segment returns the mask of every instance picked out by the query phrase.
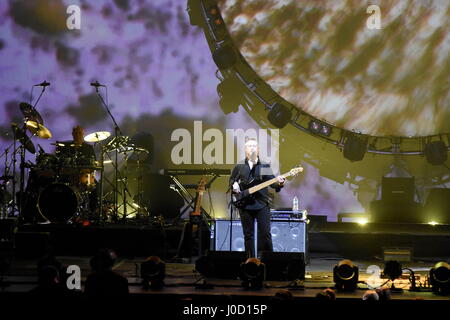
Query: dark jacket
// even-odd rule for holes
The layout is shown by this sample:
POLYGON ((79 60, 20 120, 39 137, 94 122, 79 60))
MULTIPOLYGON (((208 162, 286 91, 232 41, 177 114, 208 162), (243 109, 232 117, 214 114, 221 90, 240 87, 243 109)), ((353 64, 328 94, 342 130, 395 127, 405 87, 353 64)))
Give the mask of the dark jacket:
MULTIPOLYGON (((232 171, 229 182, 230 190, 232 190, 232 186, 234 182, 238 182, 242 191, 248 188, 248 184, 255 185, 274 178, 270 165, 260 161, 260 160, 255 164, 251 171, 247 159, 245 159, 245 163, 240 163, 235 166, 232 171)), ((266 187, 253 194, 247 204, 241 209, 248 210, 258 210, 266 206, 270 205, 271 199, 270 201, 268 188, 266 187)), ((278 181, 269 186, 275 189, 278 193, 282 187, 279 186, 278 181)))

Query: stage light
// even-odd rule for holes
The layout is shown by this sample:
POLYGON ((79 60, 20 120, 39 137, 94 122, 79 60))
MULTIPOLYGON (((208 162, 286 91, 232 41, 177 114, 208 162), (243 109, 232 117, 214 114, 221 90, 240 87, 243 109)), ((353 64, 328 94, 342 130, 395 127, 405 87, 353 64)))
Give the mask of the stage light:
POLYGON ((268 121, 274 126, 280 129, 284 127, 288 124, 292 117, 292 112, 288 107, 284 105, 279 103, 275 103, 275 105, 273 106, 269 112, 268 117, 268 121))
POLYGON ((353 264, 351 260, 346 259, 341 261, 333 268, 333 281, 334 279, 336 289, 344 291, 351 291, 356 290, 359 276, 359 270, 357 266, 353 264))
POLYGON ((321 131, 320 129, 320 134, 324 136, 328 136, 327 137, 331 135, 331 127, 325 124, 322 124, 321 131))
POLYGON ((361 218, 357 220, 357 223, 361 225, 364 225, 368 223, 368 219, 366 218, 361 218))
POLYGON ((225 45, 225 46, 217 48, 213 53, 212 56, 215 63, 220 70, 225 70, 231 68, 237 61, 237 55, 234 49, 234 48, 229 45, 225 45))
POLYGON ((314 119, 309 122, 308 128, 312 133, 321 135, 326 136, 330 136, 332 131, 331 126, 328 125, 314 119))
POLYGON ((440 261, 430 270, 430 283, 432 287, 432 291, 436 293, 445 294, 450 294, 450 265, 445 262, 440 261))
POLYGON ((435 221, 431 221, 427 223, 430 225, 435 226, 439 224, 439 223, 435 221))
POLYGON ((351 260, 346 259, 341 261, 333 268, 333 278, 335 283, 335 287, 340 290, 347 291, 356 290, 359 275, 359 271, 357 266, 353 264, 351 260))
POLYGON ((239 86, 235 81, 239 81, 236 79, 226 79, 218 84, 217 88, 217 92, 220 98, 219 104, 224 114, 228 114, 232 112, 234 113, 238 112, 241 101, 242 96, 239 90, 243 90, 239 86))
POLYGON ((319 122, 314 120, 311 120, 309 124, 309 130, 313 133, 318 134, 320 132, 321 126, 319 122))
POLYGON ((265 276, 265 264, 261 262, 258 258, 252 257, 247 259, 244 263, 241 264, 240 273, 240 277, 242 281, 242 286, 245 288, 258 289, 262 288, 265 276))
POLYGON ((367 139, 365 139, 354 134, 349 134, 351 135, 348 135, 346 140, 344 144, 343 153, 344 157, 349 160, 352 161, 359 161, 363 159, 365 154, 367 150, 367 146, 368 142, 367 139))
POLYGON ((443 141, 432 141, 434 142, 427 143, 425 146, 424 150, 424 154, 426 157, 428 162, 433 165, 441 165, 445 163, 447 161, 448 157, 448 151, 447 147, 443 141))
POLYGON ((149 256, 145 261, 141 263, 141 276, 143 285, 145 289, 152 288, 160 288, 164 286, 165 271, 166 269, 165 264, 159 257, 155 256, 149 256))
POLYGON ((383 273, 386 276, 392 281, 391 290, 395 290, 396 289, 394 285, 394 280, 400 278, 403 272, 402 273, 402 268, 401 264, 398 261, 392 260, 385 262, 383 273))

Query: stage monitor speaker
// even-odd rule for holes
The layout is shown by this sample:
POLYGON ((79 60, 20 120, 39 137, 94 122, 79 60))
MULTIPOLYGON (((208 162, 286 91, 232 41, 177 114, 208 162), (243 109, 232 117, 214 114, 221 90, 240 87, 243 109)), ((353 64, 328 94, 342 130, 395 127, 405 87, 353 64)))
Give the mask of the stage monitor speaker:
MULTIPOLYGON (((274 252, 301 252, 307 255, 307 225, 305 221, 296 219, 288 220, 277 220, 271 219, 271 229, 273 248, 274 252)), ((215 238, 214 242, 216 251, 230 251, 230 233, 232 233, 232 251, 245 251, 245 245, 241 221, 237 220, 233 220, 231 224, 233 228, 230 228, 230 220, 216 220, 214 228, 212 230, 213 234, 211 236, 215 238)), ((256 221, 255 224, 255 244, 256 252, 258 252, 257 239, 257 232, 256 221)))
POLYGON ((280 281, 297 280, 305 280, 305 257, 303 252, 270 252, 264 251, 261 255, 261 262, 265 263, 266 273, 266 280, 280 281))
POLYGON ((212 268, 212 273, 214 278, 231 279, 239 279, 240 267, 241 263, 245 262, 247 258, 245 252, 227 251, 209 251, 206 255, 209 264, 212 268))

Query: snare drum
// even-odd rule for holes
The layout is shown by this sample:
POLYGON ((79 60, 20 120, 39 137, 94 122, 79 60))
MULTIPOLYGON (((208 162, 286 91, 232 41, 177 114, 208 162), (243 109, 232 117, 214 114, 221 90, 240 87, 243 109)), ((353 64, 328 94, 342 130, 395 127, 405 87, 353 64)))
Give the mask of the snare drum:
POLYGON ((38 208, 39 212, 43 218, 53 223, 67 223, 77 212, 80 201, 79 194, 71 187, 62 183, 55 183, 47 186, 40 192, 38 200, 38 208))

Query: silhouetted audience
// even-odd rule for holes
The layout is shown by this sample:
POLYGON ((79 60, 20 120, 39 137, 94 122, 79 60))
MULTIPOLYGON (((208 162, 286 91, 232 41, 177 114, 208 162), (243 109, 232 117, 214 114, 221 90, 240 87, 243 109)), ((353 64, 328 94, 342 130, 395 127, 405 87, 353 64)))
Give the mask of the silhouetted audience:
POLYGON ((92 272, 87 278, 85 284, 84 293, 89 296, 121 296, 128 295, 129 291, 127 278, 113 271, 112 269, 116 261, 117 257, 114 251, 109 249, 101 249, 90 261, 92 272))
POLYGON ((37 261, 37 265, 38 281, 37 286, 30 291, 31 294, 45 295, 49 295, 61 297, 69 295, 75 293, 67 288, 66 283, 66 276, 65 272, 66 268, 58 261, 54 255, 50 253, 51 254, 47 254, 37 261))
POLYGON ((68 293, 68 291, 60 282, 59 274, 59 270, 55 266, 51 265, 42 265, 38 270, 38 282, 37 286, 30 291, 29 293, 41 295, 39 296, 46 295, 59 296, 59 297, 68 293))
POLYGON ((284 301, 293 300, 293 295, 291 291, 284 289, 279 289, 275 294, 272 300, 280 300, 284 301))
POLYGON ((328 288, 324 290, 323 291, 316 294, 315 299, 319 301, 335 301, 336 299, 336 295, 334 290, 330 288, 328 288))
POLYGON ((379 296, 377 292, 374 290, 366 290, 362 297, 362 300, 367 301, 377 301, 379 300, 379 296))
POLYGON ((385 287, 383 288, 379 288, 375 290, 378 295, 379 299, 379 301, 384 301, 391 300, 391 292, 389 288, 385 287))

